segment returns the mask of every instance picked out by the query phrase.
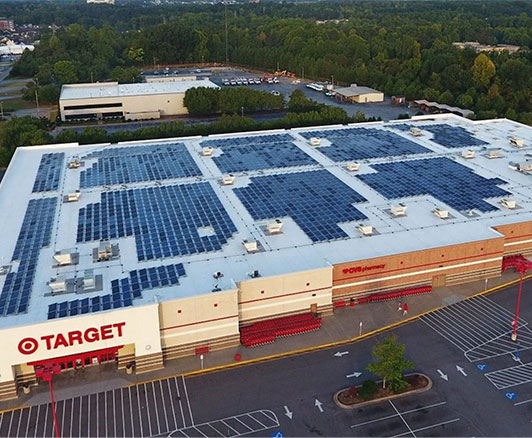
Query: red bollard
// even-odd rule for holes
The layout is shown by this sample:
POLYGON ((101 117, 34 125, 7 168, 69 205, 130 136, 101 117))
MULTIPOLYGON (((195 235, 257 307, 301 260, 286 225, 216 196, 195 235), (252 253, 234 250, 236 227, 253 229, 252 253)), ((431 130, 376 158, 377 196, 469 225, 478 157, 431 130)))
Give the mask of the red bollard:
POLYGON ((240 353, 236 353, 234 357, 235 361, 240 361, 241 359, 241 355, 240 353))

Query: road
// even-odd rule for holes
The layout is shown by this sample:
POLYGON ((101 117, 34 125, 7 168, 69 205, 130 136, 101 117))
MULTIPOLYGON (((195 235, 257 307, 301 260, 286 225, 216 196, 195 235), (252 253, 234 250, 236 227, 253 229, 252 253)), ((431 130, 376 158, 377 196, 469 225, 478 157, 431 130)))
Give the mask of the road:
MULTIPOLYGON (((415 363, 417 371, 427 374, 433 381, 433 388, 427 392, 352 410, 339 409, 333 402, 333 394, 341 389, 373 377, 366 371, 373 347, 385 334, 345 346, 188 378, 178 376, 58 402, 58 417, 63 436, 177 436, 181 437, 224 436, 273 436, 278 433, 289 436, 532 436, 532 329, 528 327, 532 317, 532 282, 525 285, 519 329, 519 352, 509 339, 516 295, 516 285, 486 297, 478 297, 451 305, 391 331, 406 345, 406 356, 415 363), (360 377, 346 377, 356 372, 361 373, 360 377), (341 350, 343 356, 335 356, 341 350)), ((0 436, 39 436, 52 434, 51 405, 46 404, 3 414, 0 418, 0 436)))

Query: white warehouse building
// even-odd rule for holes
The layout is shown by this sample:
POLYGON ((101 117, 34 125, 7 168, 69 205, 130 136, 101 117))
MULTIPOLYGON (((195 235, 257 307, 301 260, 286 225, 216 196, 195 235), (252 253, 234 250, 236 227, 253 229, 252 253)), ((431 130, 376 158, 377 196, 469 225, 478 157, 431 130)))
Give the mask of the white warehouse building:
POLYGON ((91 83, 63 85, 59 102, 62 121, 86 119, 93 119, 100 120, 105 118, 122 117, 126 120, 136 120, 157 119, 164 116, 183 115, 189 113, 184 105, 184 97, 187 90, 191 88, 201 87, 218 88, 216 84, 208 80, 190 80, 192 81, 168 82, 160 82, 121 84, 117 82, 101 83, 91 83))

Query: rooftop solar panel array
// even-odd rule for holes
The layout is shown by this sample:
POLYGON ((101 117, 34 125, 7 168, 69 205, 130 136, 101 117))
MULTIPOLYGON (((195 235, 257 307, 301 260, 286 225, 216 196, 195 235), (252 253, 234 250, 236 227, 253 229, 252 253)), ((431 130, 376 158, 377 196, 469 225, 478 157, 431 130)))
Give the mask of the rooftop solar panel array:
POLYGON ((87 169, 82 171, 80 175, 80 188, 86 188, 104 185, 123 184, 146 181, 161 180, 185 177, 200 176, 201 172, 183 143, 176 144, 115 148, 106 148, 89 154, 84 158, 98 158, 97 162, 87 169))
POLYGON ((407 124, 392 124, 388 126, 403 131, 408 131, 413 127, 430 132, 434 135, 432 141, 441 145, 447 148, 463 148, 475 146, 482 146, 490 144, 478 138, 464 128, 459 126, 453 126, 446 124, 420 125, 407 124))
POLYGON ((138 261, 220 250, 237 229, 208 182, 167 186, 105 192, 101 193, 101 202, 88 205, 80 209, 77 234, 77 242, 83 242, 135 236, 138 261), (205 234, 200 229, 208 229, 205 234))
POLYGON ((305 138, 310 139, 311 137, 324 138, 330 141, 331 146, 320 147, 318 150, 332 160, 337 162, 343 161, 387 157, 428 153, 433 152, 420 145, 395 133, 371 128, 353 128, 351 129, 341 129, 303 132, 299 133, 305 138))
POLYGON ((233 189, 236 194, 255 220, 266 219, 273 219, 286 216, 291 217, 307 235, 314 242, 346 238, 347 234, 336 224, 367 218, 364 214, 355 208, 352 204, 367 201, 363 197, 326 170, 280 174, 251 178, 251 183, 246 187, 233 189))
POLYGON ((371 165, 378 173, 360 175, 357 177, 390 200, 413 196, 430 195, 457 210, 462 211, 474 209, 484 212, 495 211, 496 207, 484 201, 484 199, 500 197, 510 194, 497 186, 507 183, 499 178, 488 179, 478 175, 468 168, 447 158, 435 158, 371 165))
POLYGON ((49 153, 43 154, 36 176, 32 192, 34 193, 39 192, 44 192, 55 191, 58 189, 62 170, 64 166, 65 154, 63 153, 49 153))
POLYGON ((291 136, 286 134, 279 135, 261 135, 250 137, 202 141, 202 146, 208 146, 222 150, 223 154, 213 157, 213 159, 220 170, 225 173, 287 167, 317 164, 314 160, 295 145, 291 136))
POLYGON ((52 230, 57 202, 57 198, 30 199, 12 258, 12 261, 20 261, 16 272, 8 272, 0 297, 0 316, 16 314, 25 312, 28 306, 35 274, 36 267, 40 250, 50 244, 52 230))
POLYGON ((185 275, 185 270, 183 264, 179 263, 130 271, 129 276, 121 279, 116 279, 111 281, 111 293, 106 295, 60 302, 49 305, 48 312, 48 319, 53 319, 84 314, 113 309, 132 306, 134 299, 142 297, 142 291, 147 290, 164 287, 175 286, 179 284, 179 278, 185 275))

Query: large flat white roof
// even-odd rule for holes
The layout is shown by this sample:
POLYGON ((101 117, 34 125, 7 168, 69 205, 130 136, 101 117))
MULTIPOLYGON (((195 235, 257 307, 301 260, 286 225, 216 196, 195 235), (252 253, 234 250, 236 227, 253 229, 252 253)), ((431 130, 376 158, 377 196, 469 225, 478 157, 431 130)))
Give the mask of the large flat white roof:
POLYGON ((97 98, 115 98, 127 96, 136 96, 162 94, 166 94, 185 93, 188 89, 197 87, 220 88, 209 80, 191 80, 189 81, 162 82, 119 84, 117 82, 103 83, 71 84, 62 86, 60 100, 86 99, 97 98))
POLYGON ((264 277, 327 267, 339 263, 499 237, 493 226, 532 220, 532 175, 517 171, 514 164, 524 162, 532 151, 532 128, 507 120, 474 122, 452 115, 437 115, 408 121, 294 129, 286 131, 249 133, 88 146, 68 144, 18 148, 0 186, 0 211, 9 212, 0 216, 0 267, 7 266, 12 275, 33 275, 27 305, 20 306, 22 299, 8 282, 9 275, 0 275, 0 328, 46 321, 52 305, 64 302, 72 302, 125 293, 133 285, 133 277, 158 268, 156 281, 145 285, 139 296, 120 306, 138 305, 231 289, 256 269, 264 277), (79 279, 91 273, 97 277, 97 291, 72 290, 53 297, 47 283, 53 278, 79 279), (102 240, 119 245, 119 257, 107 262, 94 262, 93 253, 102 240), (59 251, 78 253, 78 264, 63 267, 54 266, 53 255, 59 251), (401 202, 407 206, 407 216, 395 219, 390 213, 390 205, 401 202), (265 226, 278 217, 283 221, 282 234, 269 235, 265 226), (248 254, 242 244, 244 240, 259 241, 260 253, 248 254), (373 225, 376 234, 367 238, 358 231, 358 223, 373 225), (511 210, 501 206, 502 197, 515 199, 519 208, 511 210), (443 221, 432 213, 436 207, 448 210, 452 217, 443 221), (80 189, 80 201, 65 203, 63 197, 80 189), (50 242, 40 233, 46 227, 46 212, 50 212, 50 242), (236 177, 233 185, 221 185, 221 176, 230 173, 236 177), (67 169, 67 163, 78 156, 83 165, 78 169, 67 169), (462 158, 461 153, 466 145, 476 153, 473 159, 462 158), (361 166, 357 172, 348 172, 346 164, 355 160, 361 166), (523 149, 510 145, 512 136, 524 140, 523 149), (500 148, 500 158, 487 158, 490 148, 500 148), (308 144, 311 136, 323 139, 319 148, 308 144), (410 135, 410 126, 421 128, 421 136, 410 135), (202 156, 203 147, 213 147, 212 156, 202 156), (174 284, 169 288, 166 277, 174 275, 174 284), (223 278, 213 279, 212 272, 223 272, 223 278), (37 207, 39 212, 30 217, 28 210, 37 207))

